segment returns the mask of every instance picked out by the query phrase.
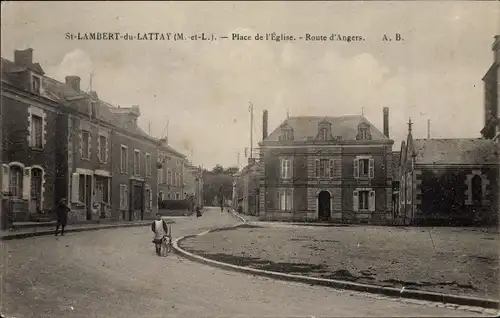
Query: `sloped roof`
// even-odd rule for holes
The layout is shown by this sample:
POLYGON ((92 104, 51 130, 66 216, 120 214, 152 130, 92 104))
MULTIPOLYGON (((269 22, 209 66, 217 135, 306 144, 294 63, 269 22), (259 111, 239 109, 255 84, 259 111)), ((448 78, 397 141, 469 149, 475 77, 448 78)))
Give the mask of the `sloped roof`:
POLYGON ((316 138, 318 131, 318 125, 322 122, 327 122, 331 124, 331 133, 333 137, 341 136, 343 140, 355 140, 358 133, 358 125, 363 122, 368 124, 371 126, 370 131, 372 136, 372 140, 389 140, 385 135, 367 120, 364 116, 358 115, 349 115, 345 116, 337 117, 313 116, 305 116, 291 117, 287 119, 266 138, 266 141, 278 141, 281 133, 280 126, 287 125, 293 129, 294 141, 305 141, 309 138, 316 138))
POLYGON ((30 70, 34 72, 39 74, 44 75, 45 73, 39 63, 33 63, 29 66, 27 66, 19 65, 13 62, 2 57, 1 59, 2 61, 2 73, 17 72, 22 72, 28 70, 30 70))
POLYGON ((467 164, 471 165, 492 164, 498 164, 498 154, 495 142, 491 140, 479 139, 458 139, 414 139, 414 148, 416 156, 416 164, 467 164))

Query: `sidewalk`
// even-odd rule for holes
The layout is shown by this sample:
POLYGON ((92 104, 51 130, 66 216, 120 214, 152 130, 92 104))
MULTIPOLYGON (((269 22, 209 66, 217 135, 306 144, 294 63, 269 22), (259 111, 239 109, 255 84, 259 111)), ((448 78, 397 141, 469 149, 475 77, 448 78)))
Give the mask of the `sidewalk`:
MULTIPOLYGON (((55 222, 22 222, 14 224, 18 229, 8 230, 0 230, 0 240, 7 240, 18 239, 37 236, 50 235, 54 235, 55 226, 55 222)), ((66 233, 97 230, 104 229, 119 228, 128 227, 149 226, 153 220, 131 221, 109 221, 97 223, 95 221, 88 223, 68 224, 64 231, 66 233)), ((175 219, 183 218, 185 217, 167 217, 169 218, 164 218, 168 224, 175 223, 175 219)))

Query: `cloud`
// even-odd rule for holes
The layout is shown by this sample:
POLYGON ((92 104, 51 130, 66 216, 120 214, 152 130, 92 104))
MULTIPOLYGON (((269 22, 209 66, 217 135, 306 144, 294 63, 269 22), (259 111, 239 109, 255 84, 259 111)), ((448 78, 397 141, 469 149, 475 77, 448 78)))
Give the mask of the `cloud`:
POLYGON ((70 52, 65 55, 62 60, 60 64, 54 67, 48 67, 47 70, 49 74, 60 81, 64 81, 65 76, 71 75, 75 75, 79 76, 83 79, 88 78, 90 74, 94 68, 93 63, 90 57, 86 52, 81 49, 77 48, 70 52))

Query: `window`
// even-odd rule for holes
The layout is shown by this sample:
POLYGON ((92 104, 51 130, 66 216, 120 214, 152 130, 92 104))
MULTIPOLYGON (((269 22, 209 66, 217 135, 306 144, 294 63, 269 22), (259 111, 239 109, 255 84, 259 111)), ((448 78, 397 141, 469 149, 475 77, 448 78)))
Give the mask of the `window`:
POLYGON ((82 159, 90 159, 91 153, 90 154, 90 149, 91 135, 89 131, 83 130, 81 132, 81 153, 82 159))
POLYGON ((97 112, 98 107, 97 109, 97 103, 95 102, 91 102, 91 106, 90 108, 91 112, 90 113, 91 117, 96 118, 97 116, 98 110, 97 112))
POLYGON ((121 145, 120 162, 120 168, 122 173, 127 172, 128 172, 128 149, 125 145, 121 145))
POLYGON ((167 200, 170 200, 171 198, 171 194, 169 193, 167 193, 167 200))
MULTIPOLYGON (((38 204, 41 200, 42 188, 42 178, 43 174, 41 169, 37 168, 32 168, 31 173, 32 173, 31 180, 31 198, 35 200, 38 204)), ((39 209, 36 210, 39 211, 39 209)), ((42 207, 37 207, 40 208, 42 207)))
POLYGON ((412 202, 412 176, 411 172, 407 174, 406 191, 406 199, 408 204, 411 204, 412 202))
POLYGON ((357 189, 353 191, 353 210, 356 211, 368 211, 372 212, 375 211, 375 191, 371 189, 364 188, 362 189, 357 189))
POLYGON ((315 174, 317 178, 333 178, 334 174, 334 163, 333 159, 316 159, 316 170, 315 174))
POLYGON ((99 159, 101 163, 106 163, 107 161, 107 137, 104 135, 100 135, 99 138, 99 159))
POLYGON ((361 128, 360 131, 360 137, 361 135, 360 139, 363 140, 367 140, 368 138, 368 129, 366 128, 361 128))
POLYGON ((12 166, 10 167, 9 178, 9 189, 10 195, 14 198, 22 199, 23 181, 22 169, 21 167, 16 165, 17 166, 12 166))
POLYGON ((480 176, 476 174, 472 179, 471 183, 472 191, 472 203, 475 205, 481 205, 483 197, 482 192, 482 181, 481 176, 480 176))
POLYGON ((374 159, 373 159, 369 157, 363 157, 359 156, 361 157, 356 157, 354 160, 354 178, 356 179, 360 178, 367 179, 373 179, 374 177, 374 159))
POLYGON ((140 150, 136 149, 134 149, 134 163, 133 161, 134 169, 134 174, 135 176, 139 176, 140 174, 140 150))
POLYGON ((321 128, 319 132, 319 139, 322 140, 327 140, 328 138, 327 133, 327 129, 325 128, 321 128))
POLYGON ((368 210, 368 203, 369 191, 359 191, 359 210, 368 210))
POLYGON ((372 138, 370 131, 370 125, 366 123, 360 123, 358 126, 358 133, 356 137, 356 140, 371 140, 372 138))
POLYGON ((291 178, 292 173, 291 160, 292 159, 281 159, 280 164, 280 175, 282 179, 287 179, 291 178))
POLYGON ((31 118, 31 147, 41 149, 43 148, 43 140, 42 136, 43 132, 43 119, 41 116, 33 115, 32 113, 31 118))
POLYGON ((145 166, 146 176, 151 176, 152 172, 151 161, 151 155, 148 153, 146 153, 145 157, 146 163, 145 161, 146 168, 145 166))
POLYGON ((127 185, 123 184, 121 184, 120 187, 120 209, 123 210, 127 209, 128 205, 128 190, 127 185))
POLYGON ((167 184, 172 185, 172 173, 170 169, 168 169, 167 172, 167 184))
POLYGON ((41 81, 40 77, 32 75, 31 78, 31 87, 33 92, 37 94, 40 94, 41 90, 41 81))
POLYGON ((180 193, 176 192, 178 193, 175 193, 175 198, 176 200, 180 200, 180 193))
POLYGON ((281 211, 291 211, 293 208, 293 190, 291 189, 280 189, 282 190, 278 190, 278 209, 281 211))
POLYGON ((152 194, 150 189, 148 188, 145 189, 145 194, 146 208, 147 210, 151 210, 152 208, 151 196, 152 194))

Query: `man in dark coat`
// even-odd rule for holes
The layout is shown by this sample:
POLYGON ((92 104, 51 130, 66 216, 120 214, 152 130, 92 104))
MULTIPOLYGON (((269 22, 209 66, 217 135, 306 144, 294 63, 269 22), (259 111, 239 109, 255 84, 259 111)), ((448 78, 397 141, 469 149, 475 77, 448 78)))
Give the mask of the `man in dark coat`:
POLYGON ((68 213, 70 210, 66 203, 66 199, 61 199, 61 200, 56 208, 57 223, 55 232, 55 236, 57 236, 59 231, 59 227, 61 226, 61 236, 64 236, 64 230, 67 223, 68 213))

